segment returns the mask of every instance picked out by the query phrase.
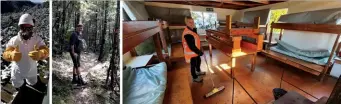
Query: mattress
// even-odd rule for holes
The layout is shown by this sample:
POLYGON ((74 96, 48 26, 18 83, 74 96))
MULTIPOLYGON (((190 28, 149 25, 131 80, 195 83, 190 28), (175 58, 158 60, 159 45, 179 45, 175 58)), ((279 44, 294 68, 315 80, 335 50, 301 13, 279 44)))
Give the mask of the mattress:
POLYGON ((167 79, 167 68, 166 64, 163 62, 148 68, 145 68, 134 69, 128 68, 124 70, 123 71, 123 103, 126 104, 162 104, 163 102, 166 87, 167 79))
POLYGON ((293 57, 297 59, 298 59, 308 62, 314 63, 320 65, 326 65, 328 61, 328 58, 330 57, 308 57, 297 54, 294 53, 282 47, 278 46, 273 46, 275 47, 271 47, 270 50, 283 54, 288 56, 293 57))

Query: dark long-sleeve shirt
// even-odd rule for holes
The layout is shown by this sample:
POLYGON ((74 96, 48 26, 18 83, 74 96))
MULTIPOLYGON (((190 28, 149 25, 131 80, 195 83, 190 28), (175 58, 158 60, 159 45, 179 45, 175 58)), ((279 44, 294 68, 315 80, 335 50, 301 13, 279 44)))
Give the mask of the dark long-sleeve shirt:
MULTIPOLYGON (((197 54, 201 56, 203 54, 200 50, 199 48, 201 47, 196 47, 195 42, 195 38, 190 34, 186 34, 184 37, 190 50, 191 50, 197 54)), ((187 26, 188 29, 196 33, 197 33, 197 31, 195 27, 193 30, 188 27, 187 26)))

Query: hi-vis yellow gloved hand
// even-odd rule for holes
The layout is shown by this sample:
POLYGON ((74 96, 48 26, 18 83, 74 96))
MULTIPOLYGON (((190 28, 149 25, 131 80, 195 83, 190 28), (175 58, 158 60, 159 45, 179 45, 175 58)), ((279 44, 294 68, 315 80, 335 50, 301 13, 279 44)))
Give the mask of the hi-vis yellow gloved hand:
POLYGON ((49 53, 48 52, 48 48, 46 46, 42 46, 38 48, 37 45, 34 45, 34 50, 29 52, 28 55, 28 56, 32 58, 32 59, 38 61, 36 60, 41 60, 47 58, 49 53))
POLYGON ((6 48, 6 49, 3 54, 3 56, 4 60, 9 61, 13 61, 17 62, 21 60, 22 54, 19 49, 19 45, 15 46, 17 47, 10 47, 6 48))

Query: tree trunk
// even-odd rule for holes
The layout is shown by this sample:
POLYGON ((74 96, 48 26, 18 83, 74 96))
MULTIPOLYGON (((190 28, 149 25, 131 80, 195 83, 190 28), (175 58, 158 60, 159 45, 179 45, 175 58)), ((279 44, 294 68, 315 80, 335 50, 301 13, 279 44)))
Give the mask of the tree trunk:
POLYGON ((62 14, 61 27, 61 34, 58 35, 60 35, 59 38, 59 44, 60 42, 59 46, 60 44, 59 48, 60 52, 57 54, 62 54, 63 51, 61 51, 65 49, 63 49, 64 43, 64 39, 61 37, 64 37, 65 31, 65 27, 64 23, 65 25, 66 11, 66 2, 67 4, 66 0, 64 3, 63 1, 63 10, 62 14))
MULTIPOLYGON (((95 35, 92 41, 93 41, 93 49, 95 53, 96 51, 97 41, 98 27, 98 11, 99 13, 98 9, 96 9, 95 20, 95 35)), ((98 4, 97 1, 96 3, 98 4)))
POLYGON ((99 61, 103 61, 104 53, 105 38, 106 34, 107 20, 107 13, 108 9, 107 11, 108 7, 108 1, 103 1, 104 5, 105 3, 104 10, 104 21, 102 33, 101 39, 100 43, 101 41, 100 46, 100 53, 98 59, 99 61))

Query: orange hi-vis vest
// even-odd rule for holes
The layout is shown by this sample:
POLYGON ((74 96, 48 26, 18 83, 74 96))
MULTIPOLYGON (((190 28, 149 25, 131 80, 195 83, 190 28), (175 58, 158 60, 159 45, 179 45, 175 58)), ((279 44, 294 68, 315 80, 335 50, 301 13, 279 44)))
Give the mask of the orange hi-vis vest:
POLYGON ((186 34, 189 34, 193 36, 195 40, 195 45, 199 50, 201 46, 200 43, 200 39, 199 35, 192 31, 186 27, 183 32, 182 35, 182 43, 184 51, 184 56, 187 63, 189 63, 191 58, 194 57, 199 56, 189 48, 186 41, 184 37, 186 34))

